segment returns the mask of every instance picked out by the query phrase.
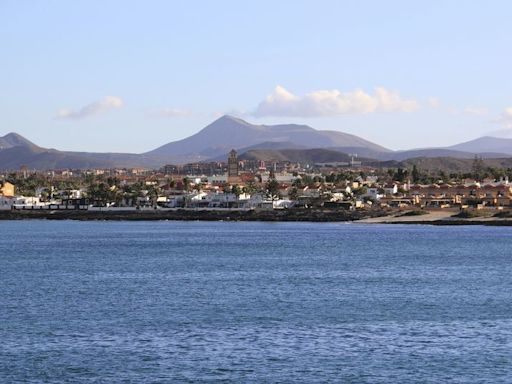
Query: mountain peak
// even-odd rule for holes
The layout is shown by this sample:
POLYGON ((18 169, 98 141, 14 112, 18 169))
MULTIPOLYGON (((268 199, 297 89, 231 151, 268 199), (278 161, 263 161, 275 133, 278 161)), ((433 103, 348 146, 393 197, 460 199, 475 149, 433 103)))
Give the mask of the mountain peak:
POLYGON ((168 159, 174 159, 178 162, 205 160, 204 154, 208 154, 210 158, 223 155, 232 148, 239 149, 270 142, 289 143, 291 147, 308 148, 349 147, 370 148, 376 151, 387 151, 386 149, 357 136, 335 131, 318 131, 306 125, 290 124, 270 125, 252 124, 242 119, 229 115, 223 115, 195 134, 185 139, 167 144, 145 154, 147 155, 164 157, 168 159))
POLYGON ((2 137, 0 138, 7 140, 26 140, 21 135, 15 132, 10 132, 8 133, 2 137))
POLYGON ((0 138, 0 149, 5 149, 13 147, 21 146, 25 147, 36 148, 37 146, 36 145, 19 134, 14 132, 11 132, 0 138))
POLYGON ((245 125, 251 125, 251 124, 244 120, 240 118, 227 114, 226 114, 211 123, 210 125, 227 124, 227 123, 231 124, 236 123, 234 124, 245 125))
POLYGON ((225 114, 218 119, 219 120, 237 120, 240 119, 232 115, 226 114, 225 114))

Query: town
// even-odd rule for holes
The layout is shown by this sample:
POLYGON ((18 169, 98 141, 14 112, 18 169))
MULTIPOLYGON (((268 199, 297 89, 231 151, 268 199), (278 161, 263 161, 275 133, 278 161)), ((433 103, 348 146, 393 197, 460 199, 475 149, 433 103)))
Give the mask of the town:
POLYGON ((400 210, 411 211, 454 208, 467 211, 490 210, 502 211, 512 205, 512 186, 509 182, 510 169, 485 168, 483 160, 475 157, 472 172, 447 175, 444 171, 432 172, 419 170, 415 165, 412 169, 372 168, 353 160, 345 164, 334 163, 305 164, 275 161, 271 162, 244 160, 239 160, 236 151, 232 149, 226 162, 168 165, 158 170, 136 168, 130 169, 111 169, 32 171, 25 168, 0 175, 0 210, 75 210, 100 211, 174 210, 178 209, 211 210, 269 210, 316 209, 352 211, 400 210))

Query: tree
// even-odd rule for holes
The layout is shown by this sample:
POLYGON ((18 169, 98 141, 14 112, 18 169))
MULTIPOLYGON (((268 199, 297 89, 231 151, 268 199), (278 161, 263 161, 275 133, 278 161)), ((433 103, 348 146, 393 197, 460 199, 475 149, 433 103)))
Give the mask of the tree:
POLYGON ((481 181, 483 179, 484 175, 484 163, 482 158, 477 155, 475 155, 472 166, 472 174, 473 178, 477 181, 481 181))
POLYGON ((336 174, 332 172, 330 174, 325 176, 325 181, 329 183, 332 183, 336 181, 336 174))
POLYGON ((183 189, 188 192, 190 188, 190 183, 191 185, 190 179, 188 177, 184 177, 182 181, 183 181, 183 189))
POLYGON ((98 183, 94 183, 90 185, 87 190, 87 196, 92 200, 98 203, 103 206, 108 202, 110 195, 110 189, 106 183, 102 182, 98 183))
POLYGON ((292 186, 293 186, 297 188, 298 188, 302 187, 303 183, 303 180, 299 177, 295 178, 292 182, 292 186))
POLYGON ((269 178, 266 184, 265 189, 267 197, 271 198, 272 200, 273 201, 279 198, 280 198, 279 189, 279 185, 278 181, 274 178, 269 178))
POLYGON ((368 190, 366 186, 364 185, 361 186, 361 187, 353 189, 352 192, 354 196, 361 196, 367 193, 368 190))
POLYGON ((309 185, 313 184, 314 182, 313 178, 309 175, 303 175, 302 178, 302 185, 308 186, 309 185))
POLYGON ((200 181, 199 183, 195 184, 193 188, 195 191, 200 192, 201 192, 202 188, 203 190, 203 185, 200 181))
POLYGON ((235 195, 236 195, 237 198, 241 195, 242 191, 240 187, 241 186, 239 186, 235 184, 231 188, 231 193, 235 195))
POLYGON ((413 165, 412 174, 412 179, 415 184, 419 182, 421 176, 419 171, 416 165, 413 165))
POLYGON ((255 192, 257 189, 255 184, 253 183, 255 182, 249 181, 242 189, 243 193, 251 194, 255 192))
POLYGON ((408 174, 408 171, 401 168, 398 168, 396 172, 393 176, 393 179, 399 182, 404 182, 408 174))
POLYGON ((149 198, 149 199, 151 206, 156 207, 159 194, 159 189, 157 186, 153 185, 149 185, 147 188, 147 195, 149 198))
POLYGON ((297 187, 293 186, 292 186, 288 192, 288 196, 290 200, 298 200, 299 195, 297 187))
POLYGON ((448 181, 448 177, 446 173, 442 170, 440 170, 439 173, 439 179, 443 181, 443 182, 447 182, 448 181))

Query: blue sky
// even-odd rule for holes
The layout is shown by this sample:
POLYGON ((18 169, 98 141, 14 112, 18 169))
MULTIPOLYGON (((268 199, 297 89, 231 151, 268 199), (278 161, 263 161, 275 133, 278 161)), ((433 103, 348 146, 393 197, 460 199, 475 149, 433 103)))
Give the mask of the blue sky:
POLYGON ((143 152, 168 142, 192 135, 224 112, 234 114, 254 123, 306 123, 318 129, 330 129, 353 133, 393 149, 448 145, 497 131, 506 136, 512 127, 512 54, 510 50, 512 35, 512 3, 508 1, 471 2, 425 1, 260 1, 251 3, 238 1, 50 1, 28 1, 2 0, 0 4, 0 136, 14 130, 42 146, 71 150, 143 152))

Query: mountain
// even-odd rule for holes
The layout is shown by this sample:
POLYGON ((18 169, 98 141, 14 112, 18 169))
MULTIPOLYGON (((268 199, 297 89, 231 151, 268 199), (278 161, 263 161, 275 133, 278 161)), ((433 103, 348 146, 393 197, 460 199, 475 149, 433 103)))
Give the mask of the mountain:
MULTIPOLYGON (((246 151, 250 149, 303 149, 337 147, 354 149, 360 152, 365 151, 388 153, 388 149, 354 135, 332 131, 319 131, 305 125, 292 124, 274 125, 255 125, 234 117, 226 115, 216 120, 197 133, 185 139, 166 144, 152 151, 141 154, 73 152, 40 147, 17 134, 12 133, 0 138, 0 169, 18 169, 23 166, 33 169, 94 168, 133 167, 158 168, 165 164, 195 162, 213 159, 224 160, 228 151, 234 148, 246 151)), ((295 158, 301 157, 296 153, 295 158)))
MULTIPOLYGON (((237 149, 239 156, 242 159, 241 155, 253 150, 269 150, 292 149, 302 149, 300 150, 311 149, 306 146, 300 145, 294 143, 288 142, 265 142, 247 147, 237 149)), ((208 161, 214 161, 218 162, 225 161, 229 155, 228 152, 226 152, 213 158, 208 159, 208 161)))
POLYGON ((306 125, 289 124, 283 125, 257 125, 251 124, 241 119, 226 115, 216 120, 197 133, 185 139, 166 144, 152 151, 146 153, 146 155, 164 157, 172 159, 176 162, 185 162, 200 161, 225 155, 230 149, 239 149, 259 145, 263 143, 288 143, 293 146, 309 148, 352 147, 364 149, 369 149, 380 152, 391 152, 388 149, 354 135, 335 131, 328 131, 316 130, 306 125))
POLYGON ((478 151, 472 152, 468 152, 445 148, 427 148, 425 149, 418 149, 402 151, 398 151, 389 153, 376 153, 374 158, 385 161, 392 160, 401 161, 414 158, 444 158, 467 159, 474 159, 475 156, 479 156, 485 158, 501 158, 509 156, 505 153, 483 152, 478 151))
POLYGON ((243 148, 237 150, 241 153, 246 152, 250 150, 269 149, 275 150, 282 149, 307 149, 310 147, 303 145, 301 145, 290 142, 265 142, 243 148))
POLYGON ((15 170, 25 166, 30 169, 44 170, 57 169, 80 169, 103 168, 124 168, 137 167, 158 168, 164 164, 164 162, 136 154, 108 153, 91 153, 59 151, 54 149, 23 147, 25 146, 16 146, 4 150, 0 150, 0 169, 7 170, 15 170))
POLYGON ((512 155, 512 139, 506 138, 500 138, 488 136, 484 136, 477 139, 455 145, 447 148, 455 150, 469 152, 480 153, 484 152, 491 153, 503 153, 508 155, 512 155))
POLYGON ((44 170, 53 169, 78 169, 101 168, 126 167, 140 167, 157 168, 166 162, 157 158, 152 158, 142 155, 136 154, 114 153, 101 153, 79 152, 62 151, 40 147, 16 133, 10 133, 0 138, 0 169, 7 170, 19 169, 22 165, 32 169, 44 170))
POLYGON ((0 150, 7 149, 14 147, 18 147, 19 146, 29 148, 35 148, 33 149, 39 148, 38 146, 16 133, 11 132, 0 138, 0 150))
POLYGON ((169 143, 148 152, 140 154, 120 153, 98 153, 62 151, 40 147, 16 133, 10 133, 0 138, 0 170, 18 169, 22 166, 40 170, 52 169, 123 168, 137 167, 158 168, 166 164, 178 164, 203 161, 225 161, 228 151, 234 148, 238 151, 241 158, 266 159, 306 162, 345 162, 351 154, 356 154, 360 160, 364 159, 370 164, 374 160, 394 164, 413 159, 439 159, 435 161, 416 160, 437 166, 456 160, 457 165, 453 164, 453 168, 462 168, 468 165, 457 160, 471 160, 477 155, 487 159, 498 159, 495 163, 499 164, 500 158, 512 157, 512 139, 499 138, 487 136, 463 143, 444 148, 431 148, 402 151, 393 151, 357 136, 337 131, 316 130, 306 125, 291 124, 273 125, 255 125, 238 118, 226 115, 216 120, 197 133, 185 139, 169 143))

